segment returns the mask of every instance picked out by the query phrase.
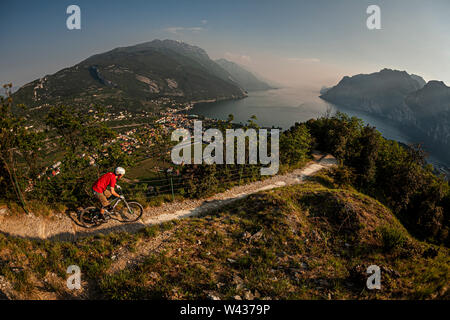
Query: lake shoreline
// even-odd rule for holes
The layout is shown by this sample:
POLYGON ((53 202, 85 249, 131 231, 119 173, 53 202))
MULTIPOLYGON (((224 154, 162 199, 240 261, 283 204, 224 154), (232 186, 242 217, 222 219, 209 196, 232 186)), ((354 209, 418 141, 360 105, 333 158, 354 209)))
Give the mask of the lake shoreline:
MULTIPOLYGON (((426 141, 415 128, 411 128, 380 116, 335 105, 320 98, 320 88, 298 88, 282 88, 248 92, 248 97, 241 99, 196 104, 188 113, 203 116, 210 119, 227 120, 229 113, 234 115, 234 123, 245 124, 253 114, 257 117, 256 123, 264 127, 279 127, 286 131, 297 122, 303 122, 323 116, 331 110, 332 114, 338 111, 345 113, 351 117, 353 116, 362 119, 364 123, 374 127, 387 139, 397 141, 404 144, 409 144, 426 141)), ((446 168, 450 170, 447 160, 437 155, 440 149, 428 141, 426 146, 430 154, 429 162, 441 169, 446 168)))

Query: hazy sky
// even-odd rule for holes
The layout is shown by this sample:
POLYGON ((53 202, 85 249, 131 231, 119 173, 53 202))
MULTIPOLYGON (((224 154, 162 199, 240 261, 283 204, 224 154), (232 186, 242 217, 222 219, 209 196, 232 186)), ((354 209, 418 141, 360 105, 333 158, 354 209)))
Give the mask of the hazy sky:
POLYGON ((419 0, 371 1, 361 0, 267 1, 261 0, 191 1, 132 1, 83 1, 79 0, 63 1, 2 1, 2 15, 0 22, 2 33, 2 43, 0 53, 0 83, 12 82, 18 86, 77 63, 94 54, 106 51, 119 46, 131 45, 159 38, 180 40, 204 48, 212 58, 226 58, 244 65, 256 71, 263 76, 283 84, 320 86, 334 84, 344 75, 375 72, 385 67, 403 70, 421 75, 427 80, 438 79, 450 84, 450 0, 423 1, 419 0), (66 7, 76 3, 81 9, 81 30, 67 30, 66 25, 66 7), (372 4, 380 5, 382 30, 370 30, 366 27, 367 7, 372 4))

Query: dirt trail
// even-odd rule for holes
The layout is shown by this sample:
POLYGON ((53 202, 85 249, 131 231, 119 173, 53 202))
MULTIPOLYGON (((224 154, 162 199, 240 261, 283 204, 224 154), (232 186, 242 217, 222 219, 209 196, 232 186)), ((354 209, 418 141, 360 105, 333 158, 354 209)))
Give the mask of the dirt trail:
POLYGON ((6 210, 0 210, 0 232, 8 235, 26 238, 60 240, 72 240, 89 235, 101 233, 105 234, 120 231, 135 232, 149 225, 161 223, 175 219, 179 219, 198 215, 225 205, 254 193, 279 187, 302 183, 305 179, 323 169, 329 168, 336 165, 336 159, 330 155, 320 157, 316 156, 317 160, 308 164, 304 168, 295 170, 283 175, 277 175, 262 181, 255 182, 233 188, 205 199, 195 200, 186 200, 181 202, 167 203, 161 206, 147 209, 140 220, 134 223, 124 224, 112 220, 105 224, 94 229, 87 229, 77 224, 76 213, 69 215, 63 214, 56 215, 50 219, 31 215, 23 217, 14 217, 8 216, 6 210))

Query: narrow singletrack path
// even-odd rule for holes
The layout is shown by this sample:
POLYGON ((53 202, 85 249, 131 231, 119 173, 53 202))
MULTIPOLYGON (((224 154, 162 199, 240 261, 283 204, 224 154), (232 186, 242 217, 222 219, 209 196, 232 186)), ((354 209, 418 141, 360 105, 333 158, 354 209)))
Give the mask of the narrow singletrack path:
POLYGON ((329 169, 337 164, 336 159, 330 155, 325 155, 301 168, 282 175, 276 175, 264 180, 234 187, 222 193, 216 194, 205 199, 185 200, 180 202, 166 203, 158 207, 152 207, 145 210, 141 219, 134 223, 125 224, 112 220, 94 229, 87 229, 77 224, 77 218, 75 213, 68 215, 62 213, 51 218, 39 217, 32 215, 17 217, 11 217, 0 213, 0 232, 12 236, 35 239, 68 240, 72 241, 76 239, 94 234, 125 231, 130 232, 135 232, 147 226, 151 225, 198 215, 217 209, 232 202, 243 198, 251 194, 280 187, 302 183, 309 177, 323 169, 329 169))

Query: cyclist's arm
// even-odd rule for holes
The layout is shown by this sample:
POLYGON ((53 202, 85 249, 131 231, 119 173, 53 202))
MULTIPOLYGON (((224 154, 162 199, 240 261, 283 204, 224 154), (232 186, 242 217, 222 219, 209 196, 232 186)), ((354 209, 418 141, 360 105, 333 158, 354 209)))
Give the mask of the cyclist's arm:
POLYGON ((110 190, 112 195, 114 195, 116 197, 120 197, 120 195, 116 192, 114 187, 111 187, 110 190))

